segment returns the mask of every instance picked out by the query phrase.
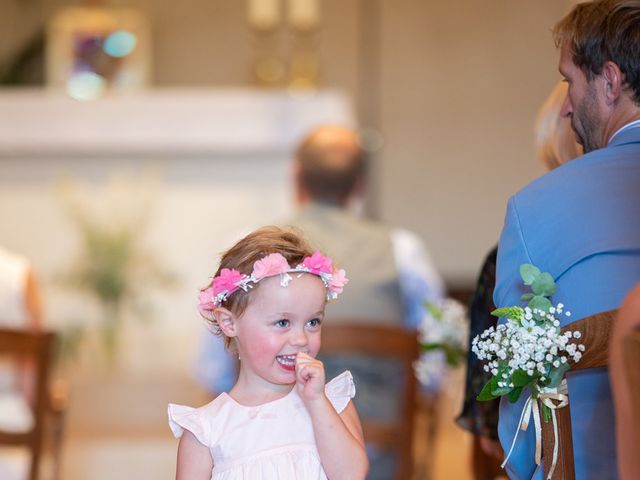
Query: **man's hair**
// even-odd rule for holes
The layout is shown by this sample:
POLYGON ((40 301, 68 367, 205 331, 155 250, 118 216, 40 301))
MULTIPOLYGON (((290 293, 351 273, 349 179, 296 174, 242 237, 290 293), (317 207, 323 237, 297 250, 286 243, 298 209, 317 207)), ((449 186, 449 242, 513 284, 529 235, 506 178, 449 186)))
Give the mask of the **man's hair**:
POLYGON ((313 200, 323 203, 343 205, 353 192, 359 180, 364 177, 366 170, 366 156, 358 141, 356 134, 346 129, 338 127, 320 127, 307 136, 297 150, 295 155, 300 167, 300 181, 313 200))
POLYGON ((623 75, 622 86, 631 90, 631 97, 636 104, 640 104, 640 0, 598 0, 593 2, 577 4, 571 12, 556 24, 553 30, 553 34, 556 46, 567 45, 572 53, 573 62, 583 70, 589 81, 601 73, 605 62, 611 61, 618 65, 623 75))

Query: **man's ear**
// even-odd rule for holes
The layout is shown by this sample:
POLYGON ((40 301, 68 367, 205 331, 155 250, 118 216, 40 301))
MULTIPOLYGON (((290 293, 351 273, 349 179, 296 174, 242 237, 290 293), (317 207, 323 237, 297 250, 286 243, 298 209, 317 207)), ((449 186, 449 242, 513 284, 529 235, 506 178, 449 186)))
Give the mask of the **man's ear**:
POLYGON ((213 315, 216 322, 221 331, 225 334, 224 335, 230 338, 237 336, 237 330, 236 317, 231 311, 227 309, 222 307, 218 307, 213 311, 213 315))
POLYGON ((608 104, 612 104, 617 100, 621 93, 622 87, 622 74, 620 69, 617 64, 611 61, 608 61, 604 63, 601 74, 604 81, 605 96, 608 104))

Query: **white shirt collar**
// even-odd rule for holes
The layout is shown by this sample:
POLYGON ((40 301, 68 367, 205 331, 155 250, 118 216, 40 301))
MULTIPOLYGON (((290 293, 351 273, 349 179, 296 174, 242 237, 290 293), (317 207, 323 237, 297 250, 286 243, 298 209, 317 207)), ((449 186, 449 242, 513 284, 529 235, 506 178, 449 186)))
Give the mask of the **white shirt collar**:
POLYGON ((631 122, 623 126, 615 132, 614 133, 610 138, 608 142, 608 144, 612 141, 614 137, 623 131, 632 128, 639 126, 640 126, 640 119, 631 122))

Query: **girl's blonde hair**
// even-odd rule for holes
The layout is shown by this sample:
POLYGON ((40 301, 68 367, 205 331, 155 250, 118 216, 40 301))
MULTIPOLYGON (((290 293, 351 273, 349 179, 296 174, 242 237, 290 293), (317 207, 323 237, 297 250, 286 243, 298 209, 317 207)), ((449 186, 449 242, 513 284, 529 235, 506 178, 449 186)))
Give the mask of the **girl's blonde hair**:
MULTIPOLYGON (((292 227, 282 228, 275 226, 266 226, 252 232, 244 237, 222 255, 219 266, 213 277, 219 276, 222 269, 234 269, 243 274, 250 275, 255 262, 272 253, 280 253, 290 265, 297 265, 306 257, 312 255, 314 251, 300 231, 292 227)), ((252 294, 260 286, 257 284, 249 291, 238 290, 225 301, 224 307, 231 311, 234 315, 239 316, 246 310, 252 294)), ((218 335, 224 336, 220 329, 214 316, 209 317, 203 315, 214 331, 218 335)), ((225 344, 229 346, 231 339, 225 336, 225 344)))
POLYGON ((576 141, 575 135, 571 127, 570 119, 561 116, 561 109, 567 95, 567 83, 558 81, 538 112, 535 124, 535 137, 538 159, 547 169, 552 170, 582 154, 582 148, 576 141))

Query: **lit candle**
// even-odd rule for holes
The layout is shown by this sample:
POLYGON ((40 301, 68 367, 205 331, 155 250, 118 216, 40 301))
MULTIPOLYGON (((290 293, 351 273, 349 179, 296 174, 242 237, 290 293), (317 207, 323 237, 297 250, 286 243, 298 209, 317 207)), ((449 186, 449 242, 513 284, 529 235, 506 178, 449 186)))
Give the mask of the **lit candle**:
POLYGON ((319 0, 288 0, 288 15, 289 21, 293 27, 303 30, 315 28, 319 20, 319 0))
POLYGON ((249 0, 248 9, 248 19, 251 26, 260 29, 267 29, 274 28, 278 23, 280 19, 280 0, 249 0))

